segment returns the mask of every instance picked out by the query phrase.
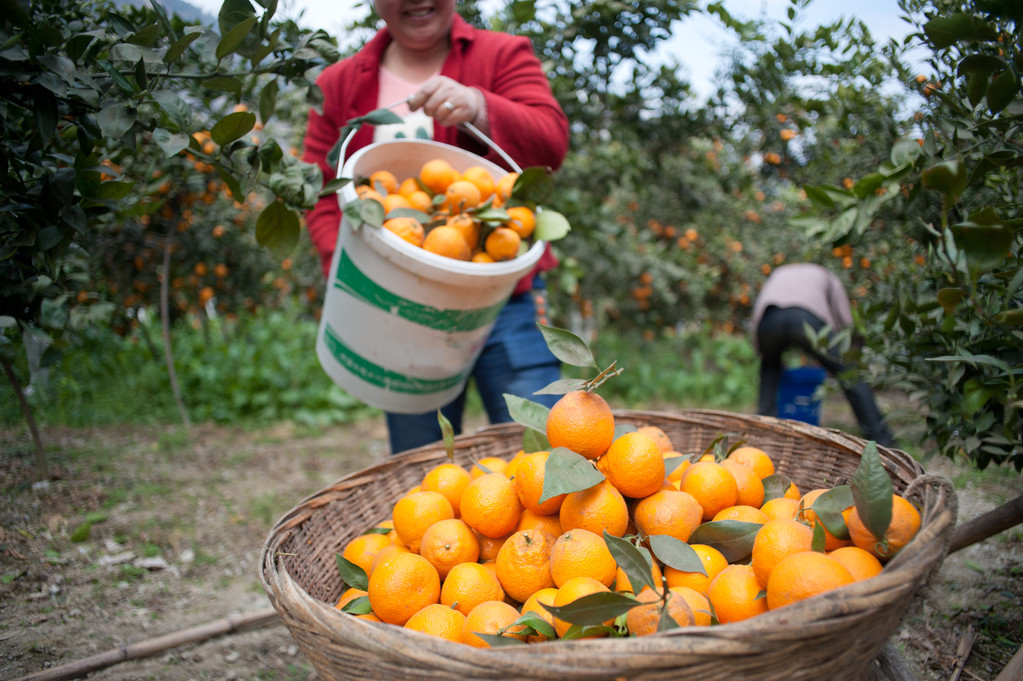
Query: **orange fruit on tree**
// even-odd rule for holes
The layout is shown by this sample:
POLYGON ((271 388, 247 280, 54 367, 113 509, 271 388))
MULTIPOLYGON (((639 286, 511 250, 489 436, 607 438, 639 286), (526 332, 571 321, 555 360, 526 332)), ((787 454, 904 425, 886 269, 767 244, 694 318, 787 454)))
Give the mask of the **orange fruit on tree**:
MULTIPOLYGON (((557 607, 563 607, 585 596, 596 593, 609 592, 608 586, 593 578, 584 575, 571 578, 559 587, 553 603, 557 607)), ((573 623, 554 617, 554 627, 559 637, 563 637, 572 625, 573 623)), ((602 623, 606 626, 610 626, 614 619, 610 619, 602 623)))
POLYGON ((793 499, 785 497, 777 497, 767 501, 762 505, 760 510, 766 514, 771 519, 795 519, 800 509, 800 503, 797 499, 793 499))
POLYGON ((804 551, 789 555, 782 559, 771 573, 766 589, 768 609, 773 610, 840 587, 854 582, 854 578, 842 563, 823 553, 812 551, 804 551))
POLYGON ((454 511, 451 504, 442 493, 430 491, 418 491, 401 498, 393 506, 392 515, 396 533, 403 543, 410 548, 412 552, 418 553, 422 537, 428 528, 436 522, 447 519, 454 518, 454 511))
POLYGON ((721 510, 714 516, 713 521, 734 520, 734 521, 763 524, 770 520, 769 516, 760 509, 753 506, 743 505, 735 505, 721 510))
POLYGON ((499 551, 495 561, 497 574, 506 594, 522 604, 536 591, 556 586, 550 571, 550 557, 556 538, 543 530, 522 530, 514 533, 506 540, 499 551))
POLYGON ((680 483, 680 491, 686 492, 695 497, 703 509, 703 520, 710 520, 719 511, 724 508, 735 505, 738 497, 738 488, 734 475, 725 467, 713 461, 698 461, 688 467, 683 474, 680 483))
POLYGON ((567 494, 561 505, 559 512, 559 521, 564 532, 575 529, 584 529, 601 536, 605 529, 609 534, 620 537, 624 535, 629 525, 629 509, 624 497, 607 479, 589 488, 567 494))
POLYGON ((731 472, 736 480, 737 490, 736 504, 760 508, 764 502, 765 490, 762 482, 753 468, 733 460, 726 459, 720 463, 731 472))
POLYGON ((588 459, 596 459, 605 453, 614 440, 615 423, 614 416, 610 407, 603 397, 593 392, 578 390, 563 394, 550 409, 546 423, 546 434, 551 447, 565 447, 588 459))
POLYGON ((487 537, 474 530, 480 546, 480 562, 494 561, 501 547, 511 533, 503 537, 493 538, 487 537))
POLYGON ((342 552, 342 557, 357 565, 364 570, 367 575, 371 574, 374 557, 383 549, 392 545, 390 540, 385 534, 369 533, 355 537, 348 542, 342 552))
MULTIPOLYGON (((620 592, 635 593, 635 588, 632 584, 625 570, 618 566, 614 583, 614 590, 620 592)), ((663 573, 657 561, 653 560, 651 563, 651 577, 654 583, 658 585, 662 584, 663 573)))
MULTIPOLYGON (((828 491, 828 488, 818 488, 804 493, 800 501, 802 512, 802 519, 809 524, 814 529, 819 521, 817 514, 812 508, 813 504, 820 495, 828 491)), ((825 538, 825 543, 824 547, 825 551, 831 551, 844 546, 852 545, 851 539, 841 539, 832 534, 830 530, 821 523, 825 538)), ((852 508, 851 506, 843 511, 843 517, 848 518, 852 508)))
MULTIPOLYGON (((524 603, 520 611, 522 615, 530 612, 534 613, 554 627, 554 618, 550 611, 542 606, 549 605, 554 605, 554 601, 559 589, 555 587, 541 589, 530 596, 524 603)), ((541 642, 548 639, 541 634, 527 635, 527 641, 531 643, 541 642)))
POLYGON ((438 602, 440 594, 440 579, 436 569, 422 556, 412 553, 398 553, 379 564, 369 579, 367 592, 373 612, 382 620, 390 624, 404 625, 412 615, 429 604, 438 602))
POLYGON ((451 568, 440 589, 439 602, 446 606, 452 607, 466 615, 478 604, 487 601, 505 599, 505 593, 495 572, 482 564, 473 562, 465 562, 451 568))
POLYGON ((891 521, 883 539, 879 540, 864 524, 856 508, 851 511, 847 520, 851 540, 854 545, 870 552, 882 561, 886 561, 898 553, 905 545, 909 543, 919 530, 921 523, 920 513, 914 505, 902 496, 893 494, 891 521))
POLYGON ((446 226, 458 230, 464 238, 470 250, 476 249, 479 241, 480 227, 471 215, 462 213, 448 217, 446 221, 446 226))
POLYGON ((509 228, 515 231, 522 240, 528 239, 533 234, 536 224, 536 217, 532 210, 524 206, 513 206, 505 209, 509 216, 509 220, 504 224, 509 228))
POLYGON ((485 536, 492 538, 503 537, 512 533, 516 527, 523 508, 512 480, 499 473, 491 473, 472 480, 463 492, 460 507, 462 519, 471 527, 485 536))
POLYGON ((771 573, 780 561, 788 555, 812 549, 813 531, 810 527, 796 520, 771 520, 764 524, 755 536, 752 549, 751 565, 758 582, 762 587, 766 587, 771 573))
POLYGON ((692 588, 683 586, 677 587, 669 587, 671 591, 679 595, 686 601, 690 608, 693 615, 693 626, 710 626, 712 623, 712 614, 709 600, 705 594, 692 588))
POLYGON ((445 198, 442 208, 451 213, 459 213, 477 207, 481 202, 483 198, 479 189, 476 185, 469 181, 459 179, 448 185, 444 192, 445 198))
POLYGON ((514 259, 519 253, 522 240, 518 233, 511 229, 506 227, 497 227, 488 234, 484 242, 484 251, 498 262, 514 259))
POLYGON ((717 548, 704 544, 690 544, 690 548, 698 555, 704 568, 705 574, 700 572, 690 572, 679 570, 667 565, 664 570, 664 575, 669 587, 687 587, 706 594, 712 580, 729 564, 725 556, 717 548))
POLYGON ((528 509, 524 509, 515 530, 519 531, 530 529, 541 529, 556 537, 560 536, 563 532, 558 515, 539 515, 528 509))
POLYGON ((471 250, 462 232, 453 227, 442 225, 433 228, 426 234, 422 244, 424 250, 443 256, 462 261, 469 261, 471 257, 471 250))
POLYGON ((524 629, 524 625, 510 626, 519 616, 519 611, 511 605, 503 601, 497 600, 492 600, 477 604, 466 616, 462 626, 462 642, 477 648, 487 648, 491 647, 490 643, 481 638, 477 634, 499 634, 512 638, 524 639, 524 635, 515 635, 524 629))
POLYGON ((550 573, 555 585, 559 588, 574 577, 586 576, 596 580, 606 587, 610 587, 616 576, 618 566, 602 536, 584 529, 574 529, 567 531, 555 540, 550 553, 550 573))
POLYGON ((687 543, 690 536, 702 520, 703 511, 698 501, 688 493, 672 490, 660 490, 640 501, 634 506, 633 519, 637 528, 644 536, 659 535, 668 535, 687 543))
POLYGON ((740 446, 730 452, 726 458, 751 467, 756 473, 761 480, 775 473, 775 466, 773 461, 765 451, 759 448, 751 446, 740 446))
POLYGON ((420 170, 419 179, 423 186, 427 187, 433 194, 443 194, 446 190, 459 176, 458 172, 446 161, 442 159, 432 159, 423 164, 420 170))
POLYGON ((685 598, 669 589, 665 595, 646 586, 636 597, 637 601, 643 604, 630 608, 626 614, 626 626, 631 636, 643 636, 657 633, 665 607, 668 615, 679 627, 691 626, 694 622, 693 612, 685 598))
POLYGON ((518 497, 524 508, 540 515, 549 515, 558 513, 565 497, 563 493, 540 503, 545 477, 545 470, 549 455, 549 451, 538 451, 521 456, 515 470, 514 483, 518 497))
POLYGON ((662 452, 674 452, 674 447, 670 438, 664 430, 657 426, 653 425, 646 425, 637 428, 637 432, 650 436, 656 441, 662 452))
POLYGON ((882 572, 883 567, 880 561, 871 553, 853 545, 849 545, 828 552, 829 556, 844 565, 856 581, 861 581, 876 576, 882 572))
POLYGON ((381 562, 396 553, 410 553, 411 551, 408 547, 402 544, 393 542, 388 546, 383 548, 376 554, 371 565, 371 569, 367 574, 371 574, 381 562))
POLYGON ((475 185, 479 191, 481 196, 484 201, 495 193, 496 189, 496 182, 490 172, 482 166, 477 165, 467 168, 461 175, 461 179, 469 182, 475 185))
POLYGON ((456 517, 460 514, 460 504, 462 493, 471 481, 471 476, 465 468, 457 464, 448 462, 448 463, 439 464, 431 469, 425 474, 420 486, 421 490, 438 492, 445 496, 451 504, 456 517))
POLYGON ((649 496, 660 489, 665 479, 665 469, 662 451, 657 441, 648 435, 634 431, 623 434, 614 440, 599 460, 606 477, 624 496, 632 498, 641 498, 649 496))
POLYGON ((360 597, 368 595, 367 591, 354 588, 348 588, 341 595, 335 607, 338 609, 342 609, 346 604, 360 597))
POLYGON ((423 243, 425 235, 425 231, 422 224, 414 218, 410 217, 397 217, 383 221, 383 227, 414 246, 421 247, 423 243))
POLYGON ((462 642, 462 630, 466 616, 457 610, 439 603, 433 603, 418 611, 405 623, 404 627, 413 630, 455 642, 462 642))
POLYGON ((455 565, 465 562, 476 562, 479 558, 479 543, 472 529, 461 519, 453 518, 436 522, 428 528, 422 536, 419 553, 437 569, 439 576, 443 580, 455 565))
POLYGON ((382 194, 390 194, 398 192, 399 182, 393 172, 385 169, 381 169, 373 172, 369 175, 370 186, 375 190, 382 194))
POLYGON ((763 587, 758 582, 751 566, 744 564, 730 564, 717 575, 708 587, 707 596, 719 623, 724 624, 741 621, 766 612, 768 608, 766 599, 761 595, 763 587))
POLYGON ((475 479, 489 473, 504 473, 508 465, 508 460, 494 456, 490 456, 482 458, 475 462, 470 470, 471 479, 475 479))

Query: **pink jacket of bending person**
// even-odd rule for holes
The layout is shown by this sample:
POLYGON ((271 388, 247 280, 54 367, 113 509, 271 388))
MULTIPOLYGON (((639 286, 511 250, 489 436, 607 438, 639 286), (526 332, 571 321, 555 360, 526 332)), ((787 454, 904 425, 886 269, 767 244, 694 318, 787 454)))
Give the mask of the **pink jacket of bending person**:
MULTIPOLYGON (((522 167, 539 166, 559 168, 567 152, 569 135, 567 118, 552 94, 545 74, 528 38, 475 29, 455 13, 451 35, 452 47, 440 74, 481 91, 485 98, 491 140, 522 167)), ((337 169, 327 164, 327 156, 337 141, 341 130, 350 119, 364 115, 378 107, 380 61, 391 38, 386 29, 381 29, 357 54, 326 68, 316 81, 323 94, 322 113, 310 110, 304 144, 303 160, 320 166, 325 182, 335 177, 337 169)), ((306 216, 311 239, 320 254, 323 270, 327 274, 336 243, 342 213, 335 196, 329 196, 320 200, 306 216)), ((458 128, 434 123, 434 139, 469 151, 504 166, 499 156, 485 144, 458 128)), ((550 269, 558 263, 548 248, 534 271, 520 281, 515 293, 527 291, 535 273, 550 269)), ((372 143, 373 129, 364 125, 353 136, 346 150, 349 154, 372 143)))
POLYGON ((781 266, 774 270, 763 285, 754 305, 752 320, 752 328, 754 348, 757 344, 757 330, 764 312, 770 305, 780 308, 799 307, 809 311, 837 331, 852 325, 853 319, 848 296, 840 279, 823 266, 807 263, 798 263, 781 266))

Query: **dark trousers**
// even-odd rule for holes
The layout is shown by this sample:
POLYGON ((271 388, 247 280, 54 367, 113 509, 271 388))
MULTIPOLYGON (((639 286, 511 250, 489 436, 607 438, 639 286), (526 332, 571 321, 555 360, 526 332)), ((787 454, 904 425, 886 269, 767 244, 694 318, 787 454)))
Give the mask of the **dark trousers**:
MULTIPOLYGON (((533 395, 534 392, 561 378, 561 364, 549 349, 537 325, 536 307, 530 292, 511 297, 499 315, 472 372, 472 381, 479 393, 491 424, 512 421, 504 396, 505 392, 551 407, 560 395, 533 395)), ((404 414, 386 413, 386 419, 392 454, 435 442, 443 438, 435 410, 421 414, 404 414)), ((456 435, 461 433, 467 391, 463 390, 451 403, 442 407, 441 411, 451 424, 456 435)))
POLYGON ((893 435, 886 425, 870 386, 862 381, 848 382, 842 377, 849 369, 836 354, 818 352, 812 345, 806 334, 804 325, 809 325, 817 333, 826 323, 808 311, 799 307, 779 308, 771 306, 766 310, 756 331, 761 360, 758 405, 758 414, 777 417, 777 395, 783 371, 783 352, 795 346, 814 358, 833 376, 837 378, 852 409, 865 438, 883 446, 896 446, 893 435))

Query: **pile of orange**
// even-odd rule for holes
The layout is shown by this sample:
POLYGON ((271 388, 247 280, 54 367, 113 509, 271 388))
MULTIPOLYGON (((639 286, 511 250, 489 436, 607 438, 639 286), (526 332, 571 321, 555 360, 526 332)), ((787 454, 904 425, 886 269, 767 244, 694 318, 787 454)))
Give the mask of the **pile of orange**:
POLYGON ((438 465, 393 505, 392 518, 380 527, 349 542, 341 555, 367 572, 368 590, 345 592, 337 606, 357 613, 345 604, 364 595, 361 617, 401 626, 479 647, 491 645, 478 634, 504 635, 531 643, 567 636, 638 636, 657 632, 664 608, 678 626, 711 626, 740 621, 881 573, 884 563, 910 541, 920 527, 921 515, 908 500, 893 494, 892 520, 883 542, 869 533, 852 505, 841 513, 849 533, 825 531, 823 548, 812 504, 826 489, 801 492, 786 479, 780 488, 770 454, 752 445, 740 446, 720 455, 677 453, 667 433, 655 426, 616 429, 614 415, 604 399, 591 392, 566 393, 549 412, 545 433, 552 448, 564 447, 589 460, 604 479, 588 488, 544 498, 544 482, 551 451, 519 452, 509 460, 493 457, 479 460, 470 470, 451 462, 438 465), (689 543, 703 570, 683 571, 662 562, 650 549, 652 536, 666 535, 685 543, 703 524, 728 520, 757 524, 748 556, 732 562, 710 542, 689 543), (590 594, 612 591, 630 595, 637 603, 623 615, 586 630, 555 617, 545 606, 564 606, 590 594), (651 556, 651 579, 660 589, 645 587, 636 595, 624 568, 617 563, 604 533, 629 540, 651 556), (765 501, 765 480, 774 476, 768 487, 787 490, 785 494, 765 501), (526 626, 541 617, 551 628, 526 626))
POLYGON ((457 260, 488 263, 514 259, 529 246, 537 221, 534 209, 512 199, 512 191, 519 174, 511 171, 496 179, 486 167, 476 165, 459 172, 445 159, 432 159, 423 164, 417 176, 398 179, 390 170, 378 170, 361 179, 356 188, 359 199, 376 201, 383 207, 384 217, 383 226, 408 242, 430 252, 457 260))

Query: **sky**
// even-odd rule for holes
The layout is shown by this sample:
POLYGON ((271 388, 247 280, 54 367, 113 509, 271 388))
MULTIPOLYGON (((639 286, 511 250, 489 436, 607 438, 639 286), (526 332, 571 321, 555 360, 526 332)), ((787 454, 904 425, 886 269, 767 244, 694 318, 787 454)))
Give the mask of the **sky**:
MULTIPOLYGON (((665 53, 682 64, 697 96, 703 99, 714 90, 714 74, 729 46, 730 35, 716 20, 702 13, 694 13, 678 25, 673 36, 664 46, 665 53)), ((876 42, 883 44, 890 36, 901 40, 911 29, 910 25, 901 19, 897 0, 859 0, 853 4, 831 0, 813 0, 803 11, 805 18, 799 25, 806 28, 853 16, 865 22, 876 42)), ((321 28, 338 38, 340 44, 346 44, 340 35, 353 12, 362 17, 367 0, 279 0, 277 16, 297 19, 298 24, 312 28, 321 28)), ((724 0, 723 4, 729 13, 740 19, 785 19, 786 11, 793 3, 789 0, 724 0)), ((189 0, 215 17, 222 0, 189 0)))

